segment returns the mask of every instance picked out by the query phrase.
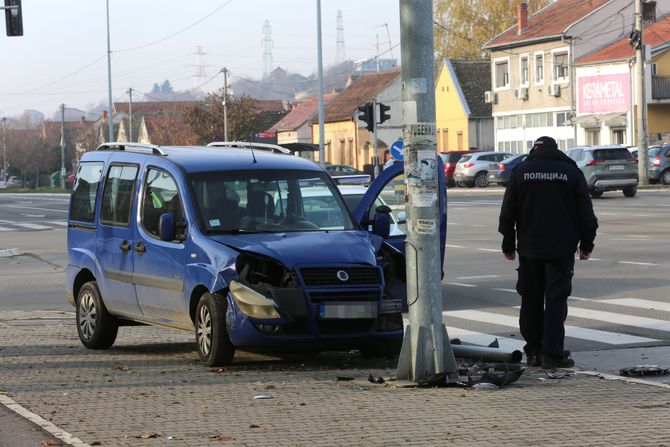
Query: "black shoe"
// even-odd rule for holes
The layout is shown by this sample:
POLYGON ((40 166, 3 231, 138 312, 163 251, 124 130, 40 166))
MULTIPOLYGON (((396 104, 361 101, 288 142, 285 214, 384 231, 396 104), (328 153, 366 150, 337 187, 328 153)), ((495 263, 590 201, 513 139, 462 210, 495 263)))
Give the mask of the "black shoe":
MULTIPOLYGON (((561 358, 547 354, 542 355, 542 368, 545 369, 568 368, 574 367, 575 363, 574 360, 566 356, 561 358)), ((569 351, 563 351, 569 355, 570 355, 569 351)))

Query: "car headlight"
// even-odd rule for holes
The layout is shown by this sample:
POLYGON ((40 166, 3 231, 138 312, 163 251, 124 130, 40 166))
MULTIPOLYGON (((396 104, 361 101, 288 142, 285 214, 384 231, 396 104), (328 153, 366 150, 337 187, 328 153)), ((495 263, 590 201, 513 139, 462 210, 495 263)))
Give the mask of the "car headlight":
POLYGON ((232 296, 235 300, 240 310, 250 317, 262 319, 270 319, 281 318, 276 310, 273 302, 261 294, 250 288, 236 281, 231 281, 229 287, 232 296))

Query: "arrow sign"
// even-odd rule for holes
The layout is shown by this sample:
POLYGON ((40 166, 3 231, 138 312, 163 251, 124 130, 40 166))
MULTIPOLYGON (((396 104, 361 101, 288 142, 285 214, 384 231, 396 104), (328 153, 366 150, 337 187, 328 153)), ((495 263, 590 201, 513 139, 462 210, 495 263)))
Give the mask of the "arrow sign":
POLYGON ((404 157, 403 152, 404 146, 404 144, 403 140, 396 140, 391 146, 389 150, 390 152, 391 157, 395 160, 399 161, 403 161, 404 157))

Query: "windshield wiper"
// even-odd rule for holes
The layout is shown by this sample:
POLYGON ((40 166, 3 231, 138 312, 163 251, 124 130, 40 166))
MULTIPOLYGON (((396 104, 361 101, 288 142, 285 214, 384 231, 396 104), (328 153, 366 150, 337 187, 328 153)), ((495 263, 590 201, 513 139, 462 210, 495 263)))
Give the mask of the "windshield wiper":
POLYGON ((259 231, 254 230, 250 230, 235 228, 233 229, 222 229, 218 230, 214 229, 207 229, 206 232, 208 234, 256 234, 261 232, 259 231))

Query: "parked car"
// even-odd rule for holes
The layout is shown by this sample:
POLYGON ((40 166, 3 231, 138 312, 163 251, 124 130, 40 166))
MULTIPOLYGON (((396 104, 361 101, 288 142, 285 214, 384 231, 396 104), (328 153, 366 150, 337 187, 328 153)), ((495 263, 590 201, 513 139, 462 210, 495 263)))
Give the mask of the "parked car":
POLYGON ((472 186, 485 187, 489 185, 489 170, 497 170, 498 164, 505 159, 514 155, 513 153, 487 151, 463 155, 458 161, 454 173, 454 179, 457 186, 461 186, 474 187, 472 186))
POLYGON ((10 176, 7 181, 6 184, 6 188, 19 188, 23 187, 23 180, 21 177, 17 176, 10 176))
POLYGON ((458 150, 454 151, 443 152, 439 154, 442 159, 444 164, 444 169, 447 185, 448 187, 452 187, 456 185, 454 178, 454 174, 457 162, 463 155, 478 152, 482 152, 479 150, 458 150))
POLYGON ((501 185, 506 186, 510 176, 513 169, 521 163, 526 160, 528 154, 520 154, 506 159, 499 163, 497 170, 493 170, 489 171, 489 183, 501 185))
POLYGON ((666 185, 670 184, 670 144, 666 144, 661 146, 655 146, 649 147, 648 154, 649 178, 650 183, 657 183, 659 182, 666 185))
POLYGON ((584 174, 592 197, 600 197, 605 191, 622 190, 625 197, 634 197, 637 191, 638 179, 637 159, 623 146, 613 145, 611 146, 590 146, 570 148, 567 152, 568 156, 575 161, 584 174))
POLYGON ((335 165, 331 164, 327 164, 325 167, 326 172, 333 178, 340 179, 338 182, 354 183, 358 184, 363 183, 368 183, 370 180, 370 175, 364 173, 351 166, 339 164, 335 165))
MULTIPOLYGON (((77 331, 84 347, 106 349, 114 344, 119 326, 138 323, 194 331, 199 360, 208 367, 230 363, 237 348, 277 352, 359 349, 365 356, 387 356, 399 353, 403 335, 402 309, 406 307, 404 235, 391 233, 390 209, 376 201, 384 188, 404 172, 402 162, 388 168, 369 186, 352 213, 332 179, 320 166, 298 157, 248 149, 200 147, 164 147, 134 143, 108 143, 82 156, 71 198, 68 225, 67 301, 75 307, 77 331)), ((446 230, 446 197, 441 192, 439 201, 441 221, 435 225, 444 247, 446 230)))

